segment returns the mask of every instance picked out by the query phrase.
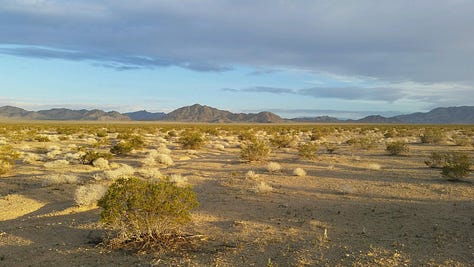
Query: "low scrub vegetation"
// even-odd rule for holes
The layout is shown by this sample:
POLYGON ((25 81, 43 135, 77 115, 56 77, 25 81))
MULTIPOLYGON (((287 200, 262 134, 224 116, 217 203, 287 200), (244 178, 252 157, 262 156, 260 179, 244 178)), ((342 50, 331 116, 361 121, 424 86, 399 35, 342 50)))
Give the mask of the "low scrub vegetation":
MULTIPOLYGON (((118 247, 136 250, 154 250, 169 249, 170 242, 174 244, 172 236, 178 236, 185 225, 191 221, 190 211, 198 206, 196 194, 188 187, 178 187, 173 183, 166 179, 155 182, 142 180, 137 178, 132 177, 118 180, 110 186, 106 193, 97 203, 102 209, 100 220, 106 227, 116 233, 116 237, 112 240, 111 245, 118 247)), ((177 237, 175 241, 179 240, 177 237)))
POLYGON ((7 145, 1 145, 0 148, 0 175, 8 172, 12 169, 14 165, 16 160, 20 158, 20 153, 14 150, 11 146, 7 145))
POLYGON ((298 154, 301 158, 309 160, 315 159, 316 158, 316 154, 318 151, 319 147, 317 144, 313 143, 302 143, 298 148, 298 154))
POLYGON ((386 147, 386 151, 391 155, 395 156, 396 155, 400 155, 409 152, 409 148, 407 144, 405 142, 399 141, 395 141, 397 142, 392 142, 387 144, 386 147))
POLYGON ((254 140, 242 145, 241 153, 240 154, 240 158, 247 161, 263 161, 267 160, 271 152, 271 149, 267 143, 263 141, 258 140, 254 140))
POLYGON ((182 133, 182 134, 178 141, 178 142, 183 148, 184 149, 199 149, 204 145, 206 141, 205 139, 200 132, 196 131, 186 131, 182 133))
POLYGON ((441 172, 443 176, 450 180, 459 180, 468 176, 469 176, 470 172, 471 161, 469 157, 466 153, 449 153, 445 155, 445 162, 441 172))

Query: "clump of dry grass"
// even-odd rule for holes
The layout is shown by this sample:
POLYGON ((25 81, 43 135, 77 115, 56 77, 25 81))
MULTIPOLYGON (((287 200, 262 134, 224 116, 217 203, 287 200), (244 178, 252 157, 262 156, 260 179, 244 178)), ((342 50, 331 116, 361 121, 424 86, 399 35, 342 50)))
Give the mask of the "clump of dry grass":
POLYGON ((82 206, 89 206, 96 205, 98 200, 102 198, 107 190, 107 186, 100 184, 87 184, 89 185, 79 186, 76 190, 74 196, 74 201, 77 205, 82 206))
POLYGON ((135 169, 132 167, 128 165, 124 164, 120 165, 117 169, 106 171, 104 172, 105 178, 109 180, 116 180, 123 177, 133 176, 134 172, 135 174, 135 169))
POLYGON ((272 186, 263 181, 260 181, 262 182, 256 184, 251 190, 257 193, 263 193, 272 192, 274 190, 272 186))
POLYGON ((78 181, 78 177, 74 175, 64 174, 58 173, 60 174, 52 174, 41 177, 43 181, 42 182, 42 186, 50 186, 64 184, 76 184, 78 181))
POLYGON ((69 166, 69 162, 66 160, 57 160, 49 162, 48 162, 44 164, 44 167, 52 169, 58 169, 65 168, 69 166))
POLYGON ((307 174, 305 170, 301 168, 295 168, 293 172, 294 175, 297 176, 306 176, 307 174))
POLYGON ((170 156, 166 154, 158 154, 156 159, 159 163, 169 166, 174 164, 174 162, 170 156))
POLYGON ((279 172, 283 169, 282 168, 280 164, 275 162, 270 162, 266 165, 266 169, 270 172, 272 173, 279 172))
POLYGON ((156 168, 151 168, 147 167, 145 168, 141 168, 137 171, 143 178, 152 179, 158 179, 162 177, 163 176, 161 172, 156 168))
POLYGON ((248 179, 254 179, 258 178, 258 173, 257 175, 254 171, 250 170, 246 173, 246 176, 244 176, 248 179))
POLYGON ((172 174, 170 177, 170 181, 174 183, 175 184, 179 187, 183 187, 187 185, 188 185, 188 179, 180 174, 172 174))
POLYGON ((98 158, 96 159, 92 162, 92 164, 93 166, 101 169, 109 169, 109 161, 106 159, 102 158, 98 158))

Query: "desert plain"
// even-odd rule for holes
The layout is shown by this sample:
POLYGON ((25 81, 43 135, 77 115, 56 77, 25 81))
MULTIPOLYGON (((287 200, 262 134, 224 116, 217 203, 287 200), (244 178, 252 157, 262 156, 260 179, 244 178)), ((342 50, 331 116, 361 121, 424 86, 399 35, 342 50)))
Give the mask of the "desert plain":
POLYGON ((17 154, 0 176, 0 266, 474 266, 474 175, 470 173, 460 179, 449 179, 441 174, 440 168, 432 168, 425 163, 432 153, 457 152, 467 154, 472 161, 474 127, 462 125, 317 125, 215 124, 35 122, 3 122, 0 126, 0 145, 17 154), (185 232, 198 238, 194 246, 166 251, 148 252, 114 249, 104 244, 105 230, 99 221, 101 210, 95 203, 94 186, 105 188, 118 178, 129 176, 150 180, 168 177, 179 186, 190 186, 197 195, 200 206, 191 211, 192 222, 185 227, 185 232), (128 136, 139 136, 144 142, 140 148, 87 165, 81 160, 87 151, 109 152, 112 146, 128 136), (240 153, 247 142, 246 135, 264 142, 272 149, 267 158, 255 161, 244 160, 240 153), (200 133, 205 141, 199 149, 186 149, 180 142, 180 137, 187 129, 200 133), (386 144, 397 141, 403 142, 410 149, 398 155, 390 155, 386 150, 386 144), (315 144, 314 157, 303 158, 298 148, 307 143, 315 144), (428 133, 437 133, 439 140, 424 142, 422 137, 428 133))

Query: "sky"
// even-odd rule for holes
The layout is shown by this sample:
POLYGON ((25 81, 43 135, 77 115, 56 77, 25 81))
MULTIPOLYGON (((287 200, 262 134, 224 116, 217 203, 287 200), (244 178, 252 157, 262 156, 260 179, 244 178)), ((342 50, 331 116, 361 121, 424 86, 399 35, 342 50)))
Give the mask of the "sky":
POLYGON ((99 109, 123 112, 146 110, 153 112, 168 112, 180 107, 197 103, 235 112, 271 111, 286 118, 328 115, 340 118, 360 118, 373 113, 388 116, 428 110, 438 107, 474 105, 474 1, 450 0, 370 0, 327 0, 74 0, 0 0, 0 106, 11 105, 31 110, 37 110, 61 107, 76 109, 99 109))

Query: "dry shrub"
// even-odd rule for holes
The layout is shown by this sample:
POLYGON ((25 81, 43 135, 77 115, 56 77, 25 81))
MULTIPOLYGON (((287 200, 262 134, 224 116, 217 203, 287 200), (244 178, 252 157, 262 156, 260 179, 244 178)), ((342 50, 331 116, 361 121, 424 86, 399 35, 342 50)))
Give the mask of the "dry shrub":
POLYGON ((144 178, 151 179, 159 179, 163 176, 161 172, 156 168, 151 168, 147 167, 145 168, 141 168, 136 171, 144 178))
POLYGON ((441 174, 449 180, 453 180, 455 181, 469 176, 470 172, 471 161, 469 157, 466 153, 448 153, 445 157, 445 163, 442 169, 441 174))
POLYGON ((248 179, 254 179, 258 178, 258 173, 257 175, 254 171, 250 170, 246 173, 246 176, 244 176, 248 179))
POLYGON ((54 161, 48 162, 44 164, 44 167, 52 169, 63 169, 69 166, 69 162, 66 160, 56 160, 54 161))
POLYGON ((199 149, 205 144, 206 140, 202 135, 200 132, 194 131, 187 131, 182 133, 181 137, 179 138, 178 143, 182 145, 183 149, 199 149))
POLYGON ((77 205, 82 206, 89 206, 96 205, 99 199, 101 199, 104 195, 107 190, 107 186, 100 184, 88 184, 83 186, 79 186, 76 190, 74 196, 74 201, 77 205))
POLYGON ((20 153, 14 150, 11 146, 7 145, 1 145, 0 148, 0 175, 8 172, 12 169, 14 165, 16 160, 20 158, 20 153))
POLYGON ((116 180, 120 178, 131 176, 135 173, 135 169, 129 165, 123 164, 116 169, 107 171, 104 172, 105 176, 106 179, 111 180, 116 180))
POLYGON ((43 181, 42 182, 42 186, 50 186, 64 184, 76 184, 78 181, 78 177, 74 175, 64 174, 58 173, 60 174, 54 174, 46 175, 42 177, 43 181))
POLYGON ((173 165, 174 163, 173 159, 168 155, 166 154, 158 154, 156 159, 158 162, 167 166, 173 165))
POLYGON ((306 176, 307 174, 305 170, 301 168, 295 168, 293 172, 294 175, 297 176, 306 176))
POLYGON ((172 174, 169 179, 169 180, 177 186, 180 187, 184 187, 188 185, 188 179, 180 174, 172 174))
POLYGON ((263 193, 272 192, 274 190, 272 186, 263 181, 260 181, 262 182, 256 184, 252 189, 254 192, 259 193, 263 193))
POLYGON ((152 251, 168 249, 175 244, 180 238, 180 232, 191 220, 190 211, 198 206, 197 197, 195 193, 188 187, 180 188, 168 180, 162 180, 155 182, 141 180, 133 177, 118 180, 110 186, 104 196, 98 201, 98 205, 103 209, 100 216, 100 221, 110 230, 116 233, 116 237, 110 242, 113 247, 144 251, 152 251))
POLYGON ((92 163, 93 166, 101 169, 109 169, 109 161, 106 159, 100 157, 100 158, 95 159, 92 163))
POLYGON ((405 142, 401 141, 397 141, 389 143, 386 146, 386 150, 389 154, 393 156, 398 155, 409 152, 409 148, 407 144, 405 142))
POLYGON ((272 173, 276 172, 280 172, 282 169, 281 165, 278 163, 274 162, 270 162, 266 165, 266 169, 270 172, 272 173))

